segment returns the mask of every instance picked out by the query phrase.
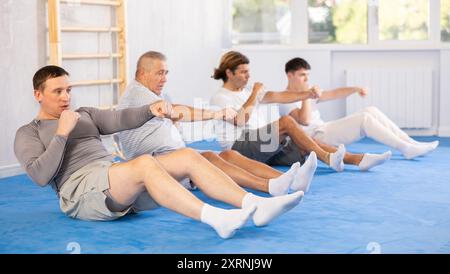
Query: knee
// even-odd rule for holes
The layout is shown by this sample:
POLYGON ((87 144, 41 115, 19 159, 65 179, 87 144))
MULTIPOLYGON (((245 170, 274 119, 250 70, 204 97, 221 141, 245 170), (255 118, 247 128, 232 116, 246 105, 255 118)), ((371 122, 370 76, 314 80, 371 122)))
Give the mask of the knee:
POLYGON ((369 106, 363 109, 363 111, 364 113, 375 114, 381 111, 376 107, 374 106, 369 106))
POLYGON ((194 161, 198 159, 198 158, 202 158, 200 154, 195 150, 191 148, 186 147, 186 148, 179 149, 178 152, 183 158, 188 160, 189 161, 194 161))
POLYGON ((240 155, 240 153, 236 151, 232 150, 224 150, 226 151, 222 151, 219 155, 221 158, 227 161, 240 155))
POLYGON ((219 156, 215 153, 211 151, 204 151, 206 152, 202 152, 201 155, 205 158, 210 161, 217 159, 219 156))
POLYGON ((156 167, 157 165, 157 160, 153 157, 147 154, 138 157, 134 159, 130 162, 132 164, 132 168, 136 171, 138 172, 143 170, 147 170, 152 167, 156 167))
POLYGON ((289 115, 285 115, 281 117, 280 117, 279 121, 280 127, 280 129, 283 129, 288 130, 296 126, 297 124, 293 117, 292 117, 289 115))

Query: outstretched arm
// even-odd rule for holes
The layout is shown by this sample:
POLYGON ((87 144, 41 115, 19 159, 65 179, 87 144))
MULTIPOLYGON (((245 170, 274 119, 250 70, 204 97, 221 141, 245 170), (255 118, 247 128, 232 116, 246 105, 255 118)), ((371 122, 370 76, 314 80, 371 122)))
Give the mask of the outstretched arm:
POLYGON ((311 89, 310 90, 297 92, 298 91, 286 91, 278 92, 268 91, 265 95, 261 101, 261 103, 269 104, 270 103, 291 103, 303 100, 310 99, 314 99, 319 97, 320 95, 320 90, 311 89))
POLYGON ((204 109, 199 109, 184 105, 173 105, 172 120, 176 121, 187 122, 195 121, 212 120, 212 119, 217 120, 228 120, 233 119, 236 115, 236 111, 231 108, 225 108, 221 110, 215 111, 208 110, 204 109))
POLYGON ((323 92, 318 101, 319 102, 344 98, 349 96, 353 94, 354 93, 358 93, 361 97, 365 97, 367 95, 367 91, 365 88, 357 87, 341 87, 343 88, 339 88, 332 90, 323 92))

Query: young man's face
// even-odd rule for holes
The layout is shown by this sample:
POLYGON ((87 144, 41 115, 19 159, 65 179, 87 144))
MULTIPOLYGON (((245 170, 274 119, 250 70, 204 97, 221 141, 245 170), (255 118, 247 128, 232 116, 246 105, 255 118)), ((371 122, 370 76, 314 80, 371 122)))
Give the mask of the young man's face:
POLYGON ((307 70, 303 68, 300 69, 294 72, 290 72, 288 73, 288 77, 290 84, 294 85, 294 86, 299 88, 305 91, 309 88, 309 70, 307 70))
POLYGON ((247 64, 240 64, 236 69, 233 74, 230 70, 227 70, 228 82, 233 84, 233 86, 239 89, 244 88, 247 84, 250 77, 249 69, 249 65, 247 64))
POLYGON ((167 73, 168 75, 167 65, 165 61, 156 59, 154 61, 153 59, 149 70, 143 72, 143 84, 149 89, 155 93, 155 94, 160 95, 164 86, 167 81, 167 73))
POLYGON ((70 109, 71 93, 72 86, 70 85, 68 75, 58 77, 49 79, 44 83, 44 90, 35 90, 34 93, 36 100, 40 103, 41 107, 41 111, 50 116, 55 118, 59 118, 62 112, 66 110, 70 109))

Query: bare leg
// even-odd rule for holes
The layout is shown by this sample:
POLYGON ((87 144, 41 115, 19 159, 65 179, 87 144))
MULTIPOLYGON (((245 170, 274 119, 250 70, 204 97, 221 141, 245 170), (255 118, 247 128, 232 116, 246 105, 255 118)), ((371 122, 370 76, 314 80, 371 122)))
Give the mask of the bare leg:
POLYGON ((219 168, 225 173, 231 177, 237 184, 241 186, 250 188, 265 192, 269 191, 268 184, 269 186, 269 179, 258 177, 244 169, 239 166, 225 160, 218 155, 212 152, 204 152, 200 154, 214 165, 219 168))
POLYGON ((149 156, 142 156, 125 163, 117 163, 110 167, 109 172, 109 177, 110 187, 109 192, 113 199, 120 204, 125 205, 131 205, 142 192, 147 191, 157 203, 176 212, 200 221, 201 211, 204 203, 183 187, 167 173, 155 159, 149 156))
POLYGON ((218 168, 211 164, 207 160, 194 150, 189 148, 185 148, 163 155, 157 156, 155 158, 168 173, 175 178, 178 179, 189 177, 205 194, 214 199, 219 200, 238 207, 242 207, 242 201, 247 192, 238 186, 231 178, 218 168))
POLYGON ((324 150, 309 136, 303 130, 292 117, 288 116, 282 116, 279 120, 279 129, 280 139, 286 137, 284 136, 289 136, 291 139, 300 149, 309 153, 312 151, 316 152, 318 158, 323 162, 329 165, 330 163, 330 153, 324 150))
POLYGON ((242 168, 256 176, 263 178, 269 179, 276 178, 282 175, 283 173, 265 164, 255 160, 248 158, 244 156, 238 152, 233 150, 227 150, 220 153, 219 156, 226 161, 242 168))
MULTIPOLYGON (((347 152, 346 153, 344 157, 344 163, 358 166, 361 162, 363 158, 364 154, 355 154, 347 152)), ((317 140, 314 141, 324 150, 328 152, 333 153, 337 151, 337 147, 336 149, 335 147, 321 142, 317 140)))

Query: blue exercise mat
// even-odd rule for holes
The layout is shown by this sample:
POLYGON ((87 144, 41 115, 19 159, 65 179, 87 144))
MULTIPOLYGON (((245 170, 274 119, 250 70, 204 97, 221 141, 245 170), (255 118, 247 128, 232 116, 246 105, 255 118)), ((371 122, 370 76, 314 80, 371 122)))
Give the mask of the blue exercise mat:
MULTIPOLYGON (((111 222, 88 222, 70 219, 60 212, 56 196, 50 187, 41 188, 34 184, 25 176, 17 176, 0 180, 0 253, 69 253, 73 252, 88 253, 372 253, 450 253, 450 138, 439 138, 441 145, 432 154, 412 160, 406 160, 395 150, 391 161, 368 172, 361 172, 355 167, 347 166, 343 173, 336 173, 320 163, 311 187, 301 204, 266 227, 256 228, 250 222, 231 239, 223 240, 209 226, 162 208, 130 216, 111 222)), ((366 139, 347 147, 350 152, 385 152, 386 147, 366 139)), ((218 143, 205 141, 189 144, 192 148, 218 150, 218 143)), ((199 191, 194 191, 195 195, 211 204, 226 208, 231 208, 223 203, 209 199, 199 191)), ((430 141, 437 138, 416 138, 422 141, 430 141)), ((288 167, 276 167, 284 171, 288 167)))

